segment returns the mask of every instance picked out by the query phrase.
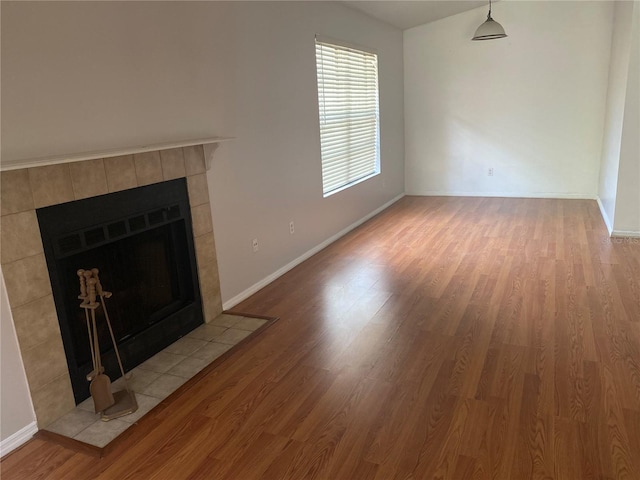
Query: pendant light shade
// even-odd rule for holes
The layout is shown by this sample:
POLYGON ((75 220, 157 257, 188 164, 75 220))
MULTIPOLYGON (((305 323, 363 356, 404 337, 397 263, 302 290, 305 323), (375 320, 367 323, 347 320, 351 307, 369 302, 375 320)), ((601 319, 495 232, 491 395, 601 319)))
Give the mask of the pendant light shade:
POLYGON ((503 27, 499 23, 492 19, 491 14, 491 0, 490 0, 489 5, 489 12, 487 16, 487 20, 482 24, 478 27, 472 40, 486 40, 502 38, 507 37, 503 27))

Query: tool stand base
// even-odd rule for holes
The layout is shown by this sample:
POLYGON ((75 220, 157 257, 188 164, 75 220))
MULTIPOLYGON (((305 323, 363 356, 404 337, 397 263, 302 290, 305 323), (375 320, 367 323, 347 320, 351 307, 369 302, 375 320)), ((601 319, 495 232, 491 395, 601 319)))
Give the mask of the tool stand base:
POLYGON ((113 405, 103 411, 101 417, 102 421, 107 421, 121 417, 135 412, 138 408, 137 400, 136 400, 134 391, 124 390, 113 393, 115 401, 113 405))

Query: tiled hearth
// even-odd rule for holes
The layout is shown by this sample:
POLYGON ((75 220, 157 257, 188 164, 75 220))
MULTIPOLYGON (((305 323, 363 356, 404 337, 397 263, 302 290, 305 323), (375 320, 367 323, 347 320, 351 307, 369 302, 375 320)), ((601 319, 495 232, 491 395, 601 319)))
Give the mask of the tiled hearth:
POLYGON ((39 428, 44 428, 73 409, 75 405, 35 209, 165 181, 186 177, 192 218, 193 232, 205 321, 210 322, 221 314, 222 310, 217 264, 203 146, 197 145, 106 158, 102 158, 1 172, 0 260, 31 395, 34 405, 39 428))
MULTIPOLYGON (((143 417, 147 413, 186 382, 215 360, 254 332, 268 323, 265 319, 222 314, 211 322, 196 329, 134 369, 130 373, 129 386, 136 394, 138 410, 134 413, 106 422, 102 421, 99 414, 94 413, 93 399, 89 398, 46 428, 47 431, 62 435, 99 448, 103 448, 143 417)), ((124 390, 124 384, 122 378, 112 383, 112 391, 124 390)))

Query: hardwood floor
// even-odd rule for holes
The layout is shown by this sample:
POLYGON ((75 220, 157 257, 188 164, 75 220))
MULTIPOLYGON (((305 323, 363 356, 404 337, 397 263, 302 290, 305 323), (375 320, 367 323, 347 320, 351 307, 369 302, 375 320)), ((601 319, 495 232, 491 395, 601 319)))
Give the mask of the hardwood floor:
POLYGON ((609 239, 595 202, 576 200, 444 198, 406 198, 239 305, 236 310, 281 317, 277 322, 173 402, 144 419, 134 434, 100 460, 36 439, 9 456, 1 464, 3 479, 307 479, 567 479, 640 479, 640 239, 609 239))

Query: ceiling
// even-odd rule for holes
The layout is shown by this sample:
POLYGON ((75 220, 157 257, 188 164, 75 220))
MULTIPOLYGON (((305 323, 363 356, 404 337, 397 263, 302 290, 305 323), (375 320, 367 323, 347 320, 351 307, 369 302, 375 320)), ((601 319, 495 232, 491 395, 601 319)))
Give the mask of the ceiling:
POLYGON ((444 18, 453 15, 482 6, 488 5, 488 1, 438 0, 440 1, 346 1, 342 3, 403 30, 444 18))

